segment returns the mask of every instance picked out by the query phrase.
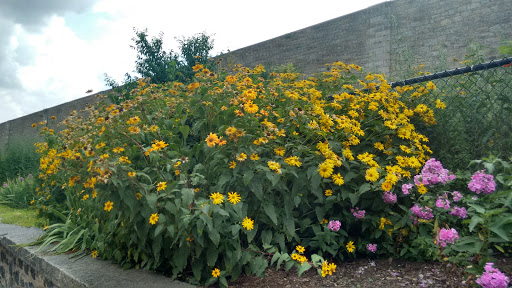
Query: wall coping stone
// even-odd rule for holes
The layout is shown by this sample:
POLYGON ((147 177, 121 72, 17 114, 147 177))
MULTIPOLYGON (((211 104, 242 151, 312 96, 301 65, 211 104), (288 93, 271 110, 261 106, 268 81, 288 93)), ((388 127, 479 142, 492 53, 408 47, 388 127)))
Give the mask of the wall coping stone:
POLYGON ((100 259, 94 259, 89 256, 78 259, 72 259, 70 254, 51 255, 53 254, 34 253, 38 247, 16 247, 12 245, 28 243, 34 241, 43 234, 43 230, 33 227, 28 228, 10 224, 6 224, 0 223, 0 245, 17 257, 53 282, 57 287, 68 288, 76 287, 79 288, 115 288, 119 287, 126 288, 138 287, 151 288, 190 288, 195 286, 168 278, 164 276, 151 271, 135 269, 124 270, 119 266, 108 261, 100 259))

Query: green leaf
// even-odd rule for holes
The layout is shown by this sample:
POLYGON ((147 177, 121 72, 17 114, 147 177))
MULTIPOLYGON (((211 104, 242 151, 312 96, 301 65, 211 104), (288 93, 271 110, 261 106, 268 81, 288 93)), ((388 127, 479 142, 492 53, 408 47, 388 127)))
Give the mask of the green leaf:
POLYGON ((301 276, 304 272, 308 270, 312 267, 309 263, 305 262, 300 266, 300 268, 298 270, 298 275, 301 276))
POLYGON ((314 266, 318 266, 322 264, 324 261, 324 259, 320 256, 316 254, 312 254, 311 256, 311 260, 312 260, 314 266))
POLYGON ((506 231, 504 230, 503 229, 501 223, 499 223, 491 225, 487 228, 493 232, 495 233, 503 239, 507 241, 510 241, 506 231))
POLYGON ((472 203, 468 204, 468 205, 476 210, 476 212, 481 213, 479 214, 484 214, 485 212, 485 208, 482 207, 482 206, 475 204, 472 203))
POLYGON ((243 181, 244 185, 246 185, 247 187, 248 184, 254 176, 254 174, 253 170, 249 170, 245 172, 243 176, 243 181))
POLYGON ((263 187, 261 182, 259 181, 251 181, 248 186, 249 188, 260 201, 263 201, 263 187))
POLYGON ((161 233, 164 229, 164 225, 158 225, 155 230, 154 237, 156 238, 157 236, 161 234, 161 233))
POLYGON ((182 200, 183 206, 188 207, 192 202, 194 198, 195 194, 194 190, 190 188, 183 188, 181 191, 182 196, 182 200))
POLYGON ((207 263, 208 266, 214 266, 217 260, 219 252, 219 249, 206 249, 207 263))
POLYGON ((261 235, 262 243, 265 245, 270 245, 272 238, 272 232, 269 230, 264 230, 261 235))
POLYGON ((451 246, 452 249, 459 252, 467 252, 473 254, 479 253, 481 249, 482 245, 482 242, 476 237, 471 237, 467 236, 461 238, 452 245, 451 246))
POLYGON ((371 189, 371 185, 368 183, 364 183, 364 184, 360 186, 359 191, 359 195, 360 195, 370 190, 371 189))
POLYGON ((219 281, 220 281, 221 287, 229 287, 228 284, 228 283, 225 277, 221 277, 219 281))
POLYGON ((325 215, 326 211, 325 207, 323 206, 318 206, 315 208, 315 212, 317 217, 318 222, 321 222, 323 219, 325 215))
POLYGON ((216 247, 218 247, 220 240, 220 235, 217 229, 211 229, 208 233, 209 237, 212 241, 216 247))
POLYGON ((275 207, 270 203, 265 203, 263 207, 265 212, 269 217, 276 226, 278 224, 277 215, 276 217, 275 207))
POLYGON ((352 206, 355 206, 359 200, 359 195, 354 193, 350 193, 349 196, 349 197, 351 201, 352 206))
POLYGON ((247 239, 249 243, 251 242, 256 235, 258 228, 257 230, 258 225, 254 225, 254 228, 252 230, 248 231, 247 232, 247 239))
POLYGON ((285 218, 283 221, 285 227, 287 232, 291 235, 295 235, 295 223, 293 218, 285 218))
POLYGON ((472 232, 476 225, 480 223, 483 223, 484 219, 481 217, 476 215, 471 218, 471 223, 470 221, 469 228, 470 232, 472 232))
POLYGON ((187 136, 188 137, 190 129, 190 127, 185 125, 186 126, 181 126, 179 129, 183 136, 183 140, 186 140, 187 136))
POLYGON ((271 264, 269 265, 273 265, 280 257, 282 255, 278 252, 276 252, 273 256, 271 260, 271 264))

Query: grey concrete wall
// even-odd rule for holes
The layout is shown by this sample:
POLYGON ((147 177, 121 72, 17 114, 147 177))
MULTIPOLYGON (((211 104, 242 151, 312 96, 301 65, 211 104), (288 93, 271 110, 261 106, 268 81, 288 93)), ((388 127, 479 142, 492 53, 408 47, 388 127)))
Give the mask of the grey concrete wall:
POLYGON ((250 67, 261 63, 267 67, 291 63, 301 72, 309 74, 325 70, 324 64, 338 61, 357 64, 369 71, 383 73, 394 78, 409 77, 410 67, 424 64, 428 70, 444 69, 461 66, 452 59, 463 60, 471 44, 479 44, 487 48, 483 51, 486 61, 499 57, 497 47, 503 44, 505 40, 512 40, 512 6, 510 0, 397 0, 389 2, 385 2, 351 14, 337 18, 241 49, 233 51, 222 56, 228 63, 240 63, 250 67))
MULTIPOLYGON (((396 0, 389 2, 385 2, 354 13, 337 18, 222 55, 226 63, 240 63, 250 67, 260 64, 270 67, 292 63, 301 72, 309 74, 325 70, 325 64, 340 61, 357 64, 369 71, 386 74, 393 80, 401 80, 411 76, 413 66, 425 64, 427 71, 436 72, 440 70, 462 66, 452 59, 462 60, 472 44, 479 44, 487 48, 482 51, 485 60, 499 58, 497 47, 512 39, 512 4, 510 0, 396 0)), ((92 102, 94 96, 89 96, 0 124, 0 154, 8 147, 22 143, 34 143, 37 139, 37 132, 29 125, 46 120, 54 114, 60 122, 73 110, 80 110, 88 103, 92 102)))
POLYGON ((98 96, 109 92, 110 90, 83 97, 60 105, 59 105, 21 117, 0 124, 0 154, 6 153, 7 149, 19 145, 24 145, 29 146, 42 139, 39 133, 43 127, 38 125, 38 129, 30 127, 34 123, 38 123, 42 121, 47 121, 49 129, 54 129, 57 131, 62 128, 57 127, 57 124, 67 118, 72 110, 80 111, 84 109, 87 104, 91 104, 99 100, 98 96), (55 116, 57 120, 52 120, 50 116, 55 116))

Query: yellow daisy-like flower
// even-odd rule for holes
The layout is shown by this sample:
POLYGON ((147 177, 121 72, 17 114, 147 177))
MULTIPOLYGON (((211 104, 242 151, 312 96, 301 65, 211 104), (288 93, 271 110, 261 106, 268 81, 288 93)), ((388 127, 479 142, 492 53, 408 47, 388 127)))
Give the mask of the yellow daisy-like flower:
POLYGON ((165 190, 166 186, 166 182, 159 182, 157 185, 157 191, 165 190))
POLYGON ((100 143, 95 146, 98 150, 99 149, 103 147, 107 145, 103 142, 100 143))
POLYGON ((121 147, 117 147, 112 150, 114 153, 120 153, 124 151, 125 149, 121 147))
POLYGON ((135 117, 131 117, 126 123, 126 124, 133 125, 137 124, 140 120, 141 119, 137 116, 133 116, 135 117))
POLYGON ((153 125, 148 129, 152 132, 157 132, 159 128, 158 126, 154 125, 153 125))
POLYGON ((347 251, 351 253, 355 250, 354 242, 353 241, 349 241, 347 245, 346 246, 347 251))
POLYGON ((295 166, 300 167, 302 164, 299 160, 298 156, 291 156, 287 158, 286 157, 285 161, 288 165, 293 166, 295 166))
POLYGON ((159 151, 164 148, 168 146, 170 144, 168 144, 163 141, 158 141, 153 144, 152 145, 152 150, 155 151, 159 151))
POLYGON ((283 147, 278 147, 274 149, 275 154, 279 156, 284 156, 285 150, 283 147))
POLYGON ((418 188, 418 192, 421 194, 423 194, 427 193, 428 190, 427 189, 422 183, 418 188))
POLYGON ((209 197, 213 202, 213 204, 217 205, 222 203, 224 200, 224 195, 218 192, 217 192, 210 194, 210 197, 209 197))
POLYGON ((110 212, 113 208, 113 202, 111 201, 107 201, 104 206, 104 210, 108 212, 110 212))
POLYGON ((377 142, 374 144, 374 148, 375 148, 379 150, 384 150, 384 146, 381 142, 377 142))
POLYGON ((322 162, 324 163, 319 164, 318 173, 319 171, 320 176, 324 178, 328 178, 332 175, 333 171, 333 166, 331 163, 327 162, 322 162))
POLYGON ((281 165, 278 163, 274 161, 267 161, 267 164, 269 168, 279 174, 281 170, 281 165))
POLYGON ((254 227, 254 220, 249 219, 251 218, 245 217, 242 223, 242 225, 245 229, 249 231, 253 229, 254 227))
POLYGON ((229 164, 229 168, 234 169, 236 166, 236 162, 235 161, 231 161, 229 164))
POLYGON ((343 185, 344 184, 344 180, 342 176, 341 177, 340 173, 338 173, 333 175, 332 174, 332 179, 335 184, 339 186, 343 185))
POLYGON ((37 125, 38 124, 34 123, 30 126, 33 128, 37 127, 37 125))
POLYGON ((153 213, 155 214, 152 214, 149 220, 149 222, 150 224, 155 225, 156 223, 157 221, 158 223, 159 217, 158 213, 153 213))
POLYGON ((131 177, 135 177, 136 173, 135 171, 130 171, 132 172, 128 172, 128 176, 131 177))
POLYGON ((332 196, 333 195, 333 191, 330 189, 328 189, 324 191, 325 196, 332 196))
POLYGON ((255 161, 259 159, 259 158, 258 154, 254 153, 250 156, 250 159, 255 161))
POLYGON ((326 219, 324 217, 320 223, 321 224, 327 224, 329 221, 326 219))
POLYGON ((296 249, 297 252, 301 253, 301 254, 305 252, 305 248, 303 246, 299 245, 297 245, 295 249, 296 249))
POLYGON ((259 107, 250 100, 244 104, 244 110, 248 113, 249 113, 253 114, 258 112, 259 108, 259 107))
POLYGON ((381 187, 383 191, 390 191, 392 187, 392 184, 390 182, 386 181, 382 183, 381 187))
POLYGON ((232 204, 236 204, 241 201, 241 196, 236 192, 228 192, 228 201, 232 203, 232 204))
POLYGON ((137 200, 140 200, 142 198, 142 194, 138 192, 135 194, 137 200))
POLYGON ((238 155, 237 155, 236 159, 241 162, 247 159, 247 155, 246 154, 242 152, 243 153, 241 153, 238 155))
POLYGON ((216 268, 212 270, 212 275, 214 278, 218 278, 220 276, 221 272, 218 268, 216 268))
POLYGON ((333 272, 335 272, 336 266, 334 263, 330 263, 330 265, 326 260, 322 265, 322 277, 325 277, 327 275, 332 275, 333 272))
POLYGON ((95 250, 91 252, 91 257, 93 258, 97 258, 98 254, 99 253, 95 250))
POLYGON ((217 143, 218 145, 219 140, 218 136, 214 133, 211 133, 210 131, 210 133, 206 139, 205 140, 209 148, 210 147, 214 147, 217 143))
POLYGON ((129 132, 133 134, 139 133, 140 132, 140 128, 135 126, 132 126, 128 127, 129 132))
POLYGON ((365 178, 367 181, 374 182, 378 180, 379 179, 379 175, 378 171, 376 167, 372 167, 372 168, 366 170, 365 178))

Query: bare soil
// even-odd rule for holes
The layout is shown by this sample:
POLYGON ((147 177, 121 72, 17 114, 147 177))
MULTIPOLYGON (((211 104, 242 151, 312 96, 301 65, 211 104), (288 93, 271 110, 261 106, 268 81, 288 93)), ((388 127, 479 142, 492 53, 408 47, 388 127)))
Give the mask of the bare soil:
MULTIPOLYGON (((321 287, 377 288, 382 287, 388 288, 397 287, 474 287, 475 276, 464 272, 464 267, 458 267, 450 263, 428 262, 415 262, 397 259, 379 260, 356 259, 358 260, 347 261, 337 265, 335 273, 331 276, 321 277, 313 267, 299 278, 295 269, 287 272, 283 270, 267 269, 265 279, 252 276, 242 276, 234 282, 230 283, 229 287, 252 288, 260 287, 269 288, 321 287)), ((496 261, 495 266, 508 275, 512 276, 512 258, 504 258, 496 261)))

